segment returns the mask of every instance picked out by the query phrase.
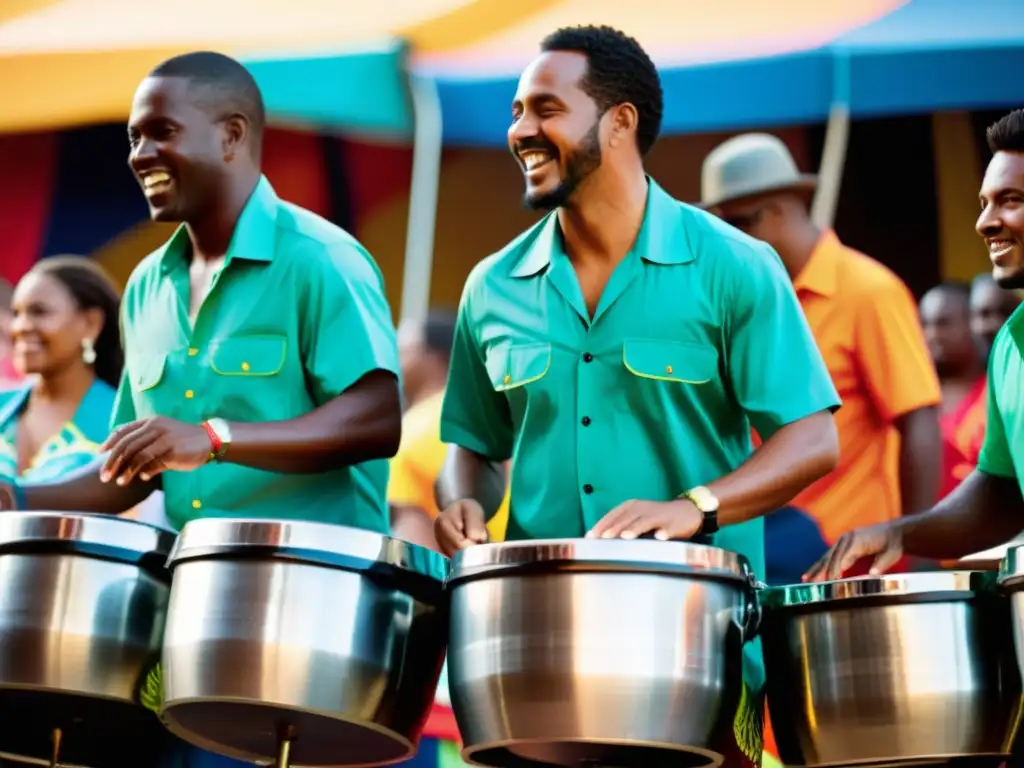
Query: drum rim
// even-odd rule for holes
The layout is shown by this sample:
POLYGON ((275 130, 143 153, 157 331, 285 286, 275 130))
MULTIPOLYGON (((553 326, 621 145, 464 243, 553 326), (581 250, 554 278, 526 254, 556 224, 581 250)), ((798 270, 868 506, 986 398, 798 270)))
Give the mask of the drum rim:
POLYGON ((750 583, 752 576, 748 560, 738 553, 708 545, 678 541, 607 539, 578 539, 547 539, 481 544, 455 553, 451 566, 450 584, 461 580, 503 576, 514 570, 550 566, 555 569, 576 570, 590 570, 619 573, 657 573, 750 583))
POLYGON ((993 592, 994 573, 985 571, 956 570, 862 576, 824 582, 766 587, 761 590, 759 597, 762 610, 771 611, 813 605, 821 607, 828 603, 842 604, 846 601, 870 599, 874 601, 897 600, 910 597, 947 596, 951 599, 967 599, 977 594, 993 592))
POLYGON ((173 549, 176 534, 154 525, 109 514, 42 510, 10 512, 0 515, 0 555, 31 553, 78 554, 134 564, 165 558, 173 549))
POLYGON ((449 560, 439 553, 427 548, 371 531, 321 522, 251 518, 203 518, 186 523, 179 535, 167 560, 168 567, 173 569, 187 562, 199 559, 210 560, 265 556, 269 559, 284 559, 357 571, 369 571, 384 568, 412 573, 443 584, 449 574, 449 560))
POLYGON ((1000 563, 998 574, 998 582, 1001 587, 1007 588, 1011 591, 1018 591, 1024 584, 1024 545, 1018 545, 1009 548, 1006 552, 1000 563))

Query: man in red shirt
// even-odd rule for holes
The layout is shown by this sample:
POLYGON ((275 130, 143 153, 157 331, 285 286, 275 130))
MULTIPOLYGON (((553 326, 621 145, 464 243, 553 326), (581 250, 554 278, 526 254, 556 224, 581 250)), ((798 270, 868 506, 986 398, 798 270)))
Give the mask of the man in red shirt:
POLYGON ((940 415, 940 427, 942 435, 942 469, 940 497, 949 493, 975 468, 985 433, 986 401, 986 385, 985 364, 978 340, 972 335, 970 306, 971 288, 966 284, 944 283, 928 291, 920 301, 919 310, 926 341, 940 380, 942 395, 940 415))

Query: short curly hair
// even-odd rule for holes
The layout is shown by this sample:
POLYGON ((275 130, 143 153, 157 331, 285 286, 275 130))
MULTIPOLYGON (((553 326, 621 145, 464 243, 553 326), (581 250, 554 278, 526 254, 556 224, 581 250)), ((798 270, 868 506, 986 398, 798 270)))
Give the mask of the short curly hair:
POLYGON ((577 52, 587 57, 588 68, 580 86, 596 103, 603 112, 618 104, 631 103, 638 111, 637 145, 641 155, 646 155, 659 136, 663 114, 663 93, 660 78, 654 63, 635 39, 612 27, 591 25, 560 28, 545 38, 540 45, 543 52, 577 52))
POLYGON ((986 132, 986 138, 990 151, 994 154, 1001 151, 1014 152, 1024 152, 1024 109, 1017 109, 1004 116, 989 127, 986 132))

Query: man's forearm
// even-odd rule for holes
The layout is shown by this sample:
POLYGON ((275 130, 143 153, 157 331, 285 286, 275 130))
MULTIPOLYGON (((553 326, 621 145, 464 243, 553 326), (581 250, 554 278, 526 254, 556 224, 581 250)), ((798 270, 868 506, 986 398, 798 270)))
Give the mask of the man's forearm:
POLYGON ((389 372, 374 371, 364 377, 342 394, 311 412, 292 420, 256 423, 229 422, 233 440, 223 461, 263 470, 291 474, 315 474, 374 459, 391 458, 397 451, 401 436, 401 406, 397 378, 389 372))
POLYGON ((462 499, 475 499, 484 510, 486 520, 491 520, 499 508, 504 497, 507 482, 503 463, 492 461, 481 455, 456 445, 449 445, 445 461, 435 487, 436 499, 439 508, 443 509, 462 499))
POLYGON ((897 419, 895 425, 900 435, 899 474, 902 514, 914 514, 931 508, 937 499, 940 483, 942 442, 937 413, 935 407, 926 407, 909 412, 897 419))
POLYGON ((997 477, 975 470, 951 493, 929 511, 902 518, 894 524, 902 531, 904 551, 909 555, 933 559, 956 559, 986 550, 1009 541, 1024 528, 1024 501, 1017 480, 997 477))
POLYGON ((105 454, 79 470, 65 474, 57 481, 19 486, 19 495, 26 509, 33 510, 75 511, 117 514, 124 512, 143 501, 155 490, 159 488, 159 478, 146 482, 137 479, 125 486, 119 486, 114 482, 104 483, 99 480, 99 470, 105 459, 105 454))
POLYGON ((798 493, 834 468, 838 459, 838 439, 832 414, 826 410, 787 425, 780 429, 754 451, 752 456, 736 470, 708 486, 719 500, 718 520, 721 525, 732 525, 754 519, 785 505, 798 493))

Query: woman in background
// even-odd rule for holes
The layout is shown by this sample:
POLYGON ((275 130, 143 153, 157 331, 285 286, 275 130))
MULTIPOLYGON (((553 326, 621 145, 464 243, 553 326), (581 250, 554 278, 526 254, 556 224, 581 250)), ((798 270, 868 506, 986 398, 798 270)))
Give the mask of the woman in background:
POLYGON ((30 377, 20 386, 0 393, 0 474, 27 482, 47 481, 92 462, 107 435, 114 398, 123 365, 118 322, 120 291, 98 265, 82 257, 66 256, 42 259, 17 283, 11 303, 10 339, 12 364, 20 375, 30 377))

